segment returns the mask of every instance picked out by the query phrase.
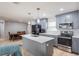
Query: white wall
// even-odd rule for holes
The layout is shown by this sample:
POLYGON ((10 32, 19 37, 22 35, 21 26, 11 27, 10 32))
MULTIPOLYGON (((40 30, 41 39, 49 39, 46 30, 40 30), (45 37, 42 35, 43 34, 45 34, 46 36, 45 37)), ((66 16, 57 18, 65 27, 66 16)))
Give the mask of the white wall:
POLYGON ((5 37, 5 21, 0 19, 0 39, 4 39, 5 37))
POLYGON ((8 40, 9 36, 8 32, 13 33, 17 33, 19 31, 27 31, 26 28, 27 28, 27 24, 23 23, 15 22, 5 22, 5 33, 6 35, 5 36, 8 40))

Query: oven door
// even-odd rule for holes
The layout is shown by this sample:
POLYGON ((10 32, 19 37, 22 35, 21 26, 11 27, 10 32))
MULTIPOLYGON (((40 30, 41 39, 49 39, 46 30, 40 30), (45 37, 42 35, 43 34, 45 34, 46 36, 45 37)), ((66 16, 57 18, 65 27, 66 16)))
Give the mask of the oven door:
POLYGON ((70 46, 71 48, 72 44, 72 39, 67 38, 69 39, 65 38, 58 38, 58 44, 65 45, 66 46, 70 46))

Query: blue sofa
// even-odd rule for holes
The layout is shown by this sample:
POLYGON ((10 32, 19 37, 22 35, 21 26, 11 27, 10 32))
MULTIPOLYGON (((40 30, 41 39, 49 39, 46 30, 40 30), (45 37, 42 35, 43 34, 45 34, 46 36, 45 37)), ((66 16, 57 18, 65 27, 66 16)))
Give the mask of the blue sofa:
POLYGON ((20 49, 20 46, 18 45, 12 44, 8 45, 10 44, 6 45, 0 45, 0 56, 5 56, 3 55, 7 56, 11 55, 12 56, 22 56, 20 49))

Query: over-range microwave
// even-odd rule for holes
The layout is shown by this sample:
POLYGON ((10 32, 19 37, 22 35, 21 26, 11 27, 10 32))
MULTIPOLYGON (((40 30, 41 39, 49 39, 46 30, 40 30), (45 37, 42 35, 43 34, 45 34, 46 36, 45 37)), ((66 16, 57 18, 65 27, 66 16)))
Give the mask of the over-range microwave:
POLYGON ((73 29, 73 23, 61 23, 60 25, 59 23, 59 28, 62 29, 73 29))

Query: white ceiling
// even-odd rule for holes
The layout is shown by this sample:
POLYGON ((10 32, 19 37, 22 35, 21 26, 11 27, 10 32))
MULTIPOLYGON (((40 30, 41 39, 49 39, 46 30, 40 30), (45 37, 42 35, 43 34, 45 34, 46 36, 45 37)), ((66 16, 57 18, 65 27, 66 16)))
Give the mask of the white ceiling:
POLYGON ((62 13, 71 11, 76 10, 77 10, 79 6, 78 7, 79 4, 75 2, 20 2, 17 4, 15 4, 11 2, 0 2, 0 17, 4 18, 6 20, 10 20, 14 21, 25 22, 30 19, 34 19, 37 18, 37 12, 36 8, 40 8, 40 12, 39 10, 40 14, 40 17, 43 17, 43 14, 46 14, 45 18, 46 17, 48 17, 50 22, 51 20, 54 21, 55 19, 55 15, 62 13), (64 8, 65 10, 63 12, 59 11, 60 8, 64 8), (30 11, 31 15, 28 15, 28 14, 30 11))

